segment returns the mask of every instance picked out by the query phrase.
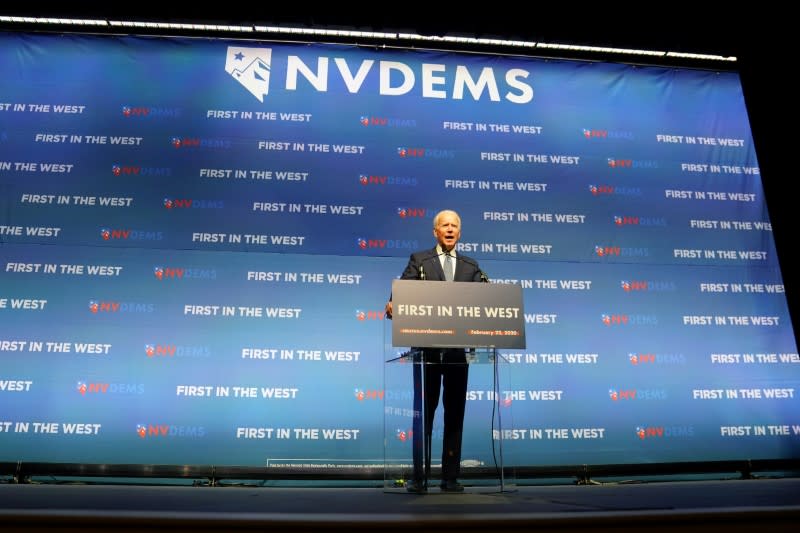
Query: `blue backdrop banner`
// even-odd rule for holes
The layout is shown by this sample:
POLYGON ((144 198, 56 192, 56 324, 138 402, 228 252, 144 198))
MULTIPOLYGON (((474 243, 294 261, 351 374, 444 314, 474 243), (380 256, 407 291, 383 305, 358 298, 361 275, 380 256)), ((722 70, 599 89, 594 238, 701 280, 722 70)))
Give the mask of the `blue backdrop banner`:
MULTIPOLYGON (((357 466, 382 465, 384 445, 384 305, 411 252, 433 246, 432 221, 437 210, 456 209, 463 219, 460 251, 478 260, 492 282, 522 285, 526 348, 503 353, 513 370, 503 395, 506 464, 542 465, 800 458, 800 364, 740 81, 737 73, 621 64, 332 45, 205 39, 0 33, 0 365, 0 460, 105 463, 357 466)), ((466 417, 491 405, 492 376, 471 372, 466 417)), ((464 459, 490 463, 479 440, 498 437, 466 433, 464 459)))

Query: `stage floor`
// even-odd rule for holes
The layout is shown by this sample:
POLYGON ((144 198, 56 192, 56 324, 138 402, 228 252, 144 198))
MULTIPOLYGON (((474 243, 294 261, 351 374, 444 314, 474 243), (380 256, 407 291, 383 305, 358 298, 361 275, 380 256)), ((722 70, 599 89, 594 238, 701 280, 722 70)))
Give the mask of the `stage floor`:
POLYGON ((433 492, 423 495, 384 491, 382 487, 357 486, 325 487, 234 485, 224 486, 123 483, 36 482, 24 484, 0 483, 0 521, 3 531, 72 530, 180 531, 184 530, 357 531, 481 531, 580 530, 606 531, 632 528, 663 531, 723 528, 727 531, 800 531, 800 478, 732 479, 594 483, 581 485, 567 483, 518 485, 502 492, 467 486, 466 492, 457 494, 433 492))

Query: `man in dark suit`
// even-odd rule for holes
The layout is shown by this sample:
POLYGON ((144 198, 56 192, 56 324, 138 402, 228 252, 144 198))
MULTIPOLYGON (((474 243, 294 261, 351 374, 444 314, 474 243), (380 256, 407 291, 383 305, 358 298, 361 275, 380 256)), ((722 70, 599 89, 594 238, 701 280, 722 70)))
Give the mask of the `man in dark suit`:
MULTIPOLYGON (((421 430, 419 417, 415 417, 413 428, 413 456, 414 470, 413 479, 409 480, 406 487, 409 492, 422 493, 427 492, 427 482, 430 476, 430 444, 435 412, 442 391, 443 417, 442 470, 440 487, 443 492, 461 492, 465 489, 458 481, 460 470, 462 439, 468 376, 468 367, 464 348, 423 348, 421 352, 422 364, 414 364, 414 413, 424 412, 424 440, 421 430)), ((400 279, 420 279, 438 281, 477 282, 486 280, 475 259, 456 253, 455 247, 461 236, 461 218, 454 210, 442 210, 433 218, 433 233, 437 242, 434 248, 412 253, 400 279)), ((386 305, 386 315, 391 319, 392 305, 391 299, 386 305)))

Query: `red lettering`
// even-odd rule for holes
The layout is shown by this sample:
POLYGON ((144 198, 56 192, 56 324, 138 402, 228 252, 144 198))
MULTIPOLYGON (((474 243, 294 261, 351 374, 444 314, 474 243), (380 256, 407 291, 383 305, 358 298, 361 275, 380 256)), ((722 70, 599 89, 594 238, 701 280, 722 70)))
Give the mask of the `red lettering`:
POLYGON ((167 356, 174 356, 177 348, 173 345, 168 345, 164 346, 158 345, 155 348, 154 355, 167 356))

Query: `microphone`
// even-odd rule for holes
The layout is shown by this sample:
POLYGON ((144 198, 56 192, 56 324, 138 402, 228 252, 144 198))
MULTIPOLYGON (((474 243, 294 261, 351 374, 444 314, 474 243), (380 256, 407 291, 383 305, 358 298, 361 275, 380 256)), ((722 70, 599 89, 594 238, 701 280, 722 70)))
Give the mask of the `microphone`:
POLYGON ((432 256, 428 257, 421 262, 419 266, 418 271, 417 279, 422 280, 426 280, 427 276, 424 269, 424 264, 429 261, 442 255, 448 254, 448 252, 443 252, 432 256))
POLYGON ((424 269, 424 264, 429 261, 435 258, 436 259, 443 255, 447 255, 459 261, 461 261, 471 266, 476 269, 481 282, 485 283, 489 283, 489 278, 474 260, 464 258, 460 255, 451 255, 449 251, 445 251, 427 258, 420 263, 418 271, 418 280, 426 280, 427 276, 424 269))
MULTIPOLYGON (((435 258, 437 259, 443 255, 450 255, 449 252, 441 252, 441 253, 428 257, 421 262, 418 269, 418 274, 417 279, 422 280, 426 280, 427 276, 424 270, 424 264, 429 261, 435 258)), ((450 256, 453 257, 455 256, 450 256)))
POLYGON ((455 256, 456 259, 464 262, 474 267, 477 271, 481 282, 485 283, 489 283, 489 278, 485 273, 479 266, 476 261, 469 259, 464 259, 460 256, 455 256))

